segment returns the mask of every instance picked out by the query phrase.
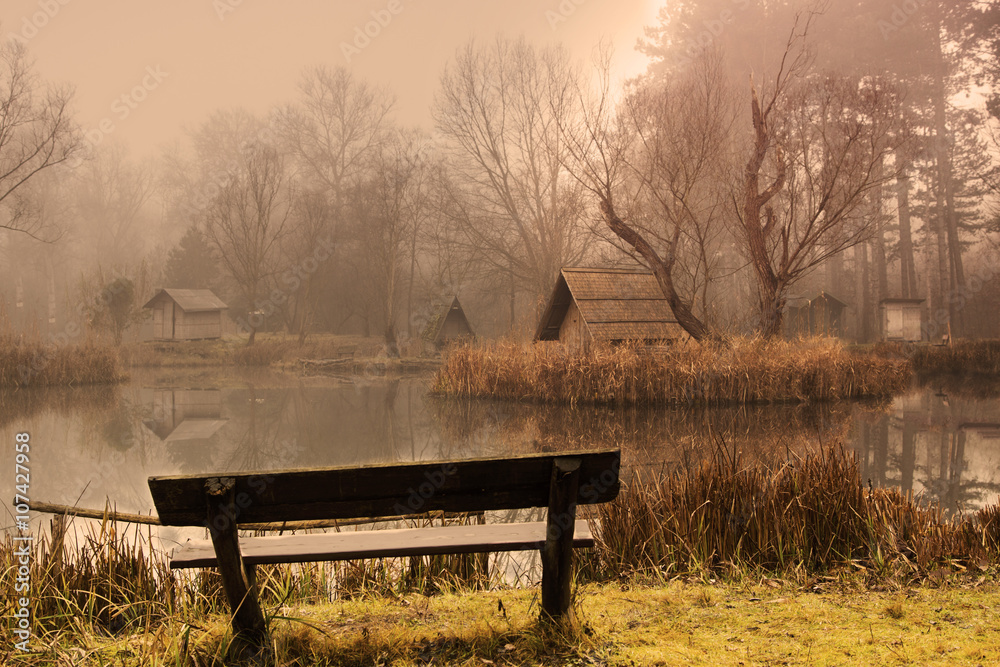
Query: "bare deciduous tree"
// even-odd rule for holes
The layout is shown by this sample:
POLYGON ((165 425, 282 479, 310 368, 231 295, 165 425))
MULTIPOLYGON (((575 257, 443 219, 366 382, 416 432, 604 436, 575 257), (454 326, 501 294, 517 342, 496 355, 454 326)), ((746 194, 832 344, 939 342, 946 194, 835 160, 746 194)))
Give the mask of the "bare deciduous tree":
POLYGON ((205 212, 206 236, 219 253, 224 266, 241 291, 248 308, 252 314, 248 319, 249 336, 248 345, 253 345, 261 314, 254 312, 270 281, 280 268, 278 262, 280 245, 293 207, 292 185, 285 170, 284 159, 274 148, 260 144, 253 144, 245 149, 238 168, 230 177, 205 212))
MULTIPOLYGON (((350 189, 368 175, 377 152, 390 133, 389 115, 394 104, 389 94, 355 78, 346 68, 315 67, 305 70, 300 81, 298 102, 283 109, 278 115, 283 141, 310 193, 298 203, 293 243, 286 248, 291 265, 301 265, 309 261, 318 243, 338 244, 346 228, 345 210, 350 189)), ((300 342, 304 342, 311 321, 316 299, 324 290, 315 288, 318 276, 323 275, 331 283, 332 267, 326 266, 319 275, 309 271, 302 275, 293 293, 295 316, 300 342)))
POLYGON ((301 164, 305 176, 320 182, 329 193, 335 210, 341 206, 347 189, 365 171, 366 163, 386 138, 390 128, 388 118, 393 106, 393 99, 389 94, 355 79, 347 69, 340 67, 331 70, 324 67, 315 67, 305 71, 299 85, 300 95, 298 104, 289 107, 280 114, 282 128, 292 153, 301 164))
POLYGON ((153 180, 151 172, 146 166, 133 164, 127 161, 124 149, 118 144, 105 149, 97 151, 91 160, 81 168, 76 199, 77 212, 89 235, 96 257, 112 264, 123 264, 135 258, 137 248, 141 248, 143 239, 138 237, 140 216, 143 207, 153 194, 153 180))
POLYGON ((734 212, 744 239, 744 247, 757 278, 761 334, 770 337, 780 334, 787 290, 796 280, 828 258, 868 239, 879 228, 881 212, 873 213, 869 205, 873 193, 895 180, 895 170, 884 167, 909 138, 900 123, 899 94, 894 86, 882 78, 810 74, 803 43, 810 27, 808 19, 790 35, 783 61, 764 98, 751 83, 752 136, 742 177, 733 195, 734 212))
POLYGON ((491 268, 515 279, 518 287, 535 298, 548 293, 560 268, 578 262, 584 255, 590 238, 584 223, 583 189, 563 168, 567 150, 558 127, 561 121, 573 111, 573 95, 577 76, 564 50, 550 49, 539 51, 522 39, 512 41, 499 38, 487 47, 471 43, 462 50, 443 76, 434 111, 437 128, 446 140, 456 191, 452 192, 461 230, 469 246, 478 246, 491 268))
POLYGON ((319 267, 316 257, 317 249, 323 249, 322 256, 329 258, 333 251, 334 240, 337 236, 337 225, 329 199, 324 191, 308 190, 299 194, 294 203, 288 238, 282 249, 286 257, 285 263, 289 268, 284 271, 280 279, 282 289, 288 289, 295 295, 289 314, 290 318, 289 329, 297 331, 299 346, 304 344, 312 322, 315 305, 314 276, 319 267))
POLYGON ((412 276, 415 247, 413 239, 423 216, 424 200, 423 166, 415 136, 396 133, 380 146, 374 157, 373 168, 368 178, 353 189, 350 209, 358 244, 357 257, 364 265, 359 271, 367 288, 369 300, 375 304, 378 317, 383 325, 387 351, 390 356, 398 356, 397 333, 398 306, 400 291, 408 265, 412 276))
POLYGON ((72 158, 80 150, 80 138, 68 110, 71 93, 68 89, 45 86, 33 74, 24 46, 14 40, 4 40, 0 47, 0 228, 24 233, 39 239, 50 240, 58 236, 58 230, 47 220, 40 216, 29 194, 30 185, 36 176, 72 158))
POLYGON ((646 81, 631 85, 616 108, 609 89, 607 62, 601 65, 602 84, 599 99, 586 103, 581 123, 563 126, 574 157, 573 170, 598 201, 605 224, 616 237, 618 246, 652 271, 680 326, 698 341, 713 334, 692 306, 700 295, 704 313, 707 285, 714 269, 715 254, 712 248, 723 229, 722 221, 726 200, 724 172, 731 149, 735 108, 716 59, 703 58, 687 73, 666 83, 646 81))

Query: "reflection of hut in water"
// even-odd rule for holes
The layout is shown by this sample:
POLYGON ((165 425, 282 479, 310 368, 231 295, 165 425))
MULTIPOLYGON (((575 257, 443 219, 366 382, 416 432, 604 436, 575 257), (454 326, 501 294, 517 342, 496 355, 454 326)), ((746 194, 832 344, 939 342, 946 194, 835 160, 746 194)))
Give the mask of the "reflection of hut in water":
POLYGON ((456 339, 463 338, 474 338, 475 335, 460 303, 456 295, 450 301, 446 301, 436 307, 423 332, 422 339, 440 349, 456 339))
POLYGON ((153 391, 152 406, 152 418, 143 421, 144 425, 164 442, 210 439, 228 420, 221 417, 221 390, 167 389, 157 389, 153 391))
POLYGON ((541 317, 535 336, 535 341, 558 341, 573 349, 586 349, 592 341, 616 342, 635 341, 651 344, 686 341, 688 336, 678 323, 653 274, 646 271, 615 269, 581 268, 563 268, 541 317))
POLYGON ((162 340, 187 340, 220 338, 222 334, 222 311, 228 307, 209 289, 169 289, 165 288, 158 291, 142 308, 152 310, 152 338, 162 340))
POLYGON ((884 340, 909 342, 922 340, 922 309, 923 299, 887 298, 879 302, 881 329, 881 336, 884 340))
POLYGON ((787 312, 784 323, 786 336, 790 338, 814 336, 842 337, 843 333, 843 311, 848 305, 835 297, 822 291, 811 299, 804 297, 790 297, 787 301, 787 312))

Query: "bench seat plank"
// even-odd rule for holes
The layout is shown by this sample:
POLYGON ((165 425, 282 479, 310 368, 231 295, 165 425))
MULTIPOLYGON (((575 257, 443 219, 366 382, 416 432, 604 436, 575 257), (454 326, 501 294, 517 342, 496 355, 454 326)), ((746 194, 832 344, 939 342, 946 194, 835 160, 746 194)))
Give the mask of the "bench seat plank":
MULTIPOLYGON (((546 522, 523 522, 506 524, 465 525, 274 536, 244 537, 239 540, 244 564, 266 564, 345 560, 384 557, 511 551, 542 549, 546 538, 546 522)), ((170 569, 218 566, 211 540, 189 540, 170 559, 170 569)), ((577 520, 575 524, 573 546, 580 548, 593 547, 594 540, 586 520, 577 520)))

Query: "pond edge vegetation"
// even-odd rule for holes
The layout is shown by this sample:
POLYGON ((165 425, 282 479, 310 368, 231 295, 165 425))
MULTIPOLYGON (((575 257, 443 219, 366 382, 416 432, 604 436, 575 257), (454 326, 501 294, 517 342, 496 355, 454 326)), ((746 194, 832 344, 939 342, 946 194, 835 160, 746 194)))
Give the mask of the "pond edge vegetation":
MULTIPOLYGON (((617 500, 600 508, 595 549, 581 552, 577 575, 580 582, 642 582, 663 585, 676 579, 737 581, 763 577, 779 577, 805 587, 818 580, 848 579, 871 588, 940 584, 948 577, 996 578, 1000 564, 1000 501, 976 512, 950 517, 895 491, 866 488, 855 456, 834 445, 815 456, 750 467, 720 446, 712 460, 668 474, 633 474, 617 500)), ((154 549, 150 528, 126 527, 109 521, 91 525, 78 547, 68 550, 39 534, 30 557, 31 607, 35 639, 57 646, 91 641, 98 637, 134 637, 163 664, 222 664, 229 629, 218 574, 207 569, 187 578, 169 571, 164 554, 154 549)), ((495 572, 484 573, 477 555, 405 559, 381 559, 343 563, 260 567, 258 582, 269 622, 278 632, 282 661, 297 661, 308 647, 279 639, 313 626, 290 615, 293 606, 322 604, 334 599, 506 588, 495 572)), ((10 600, 15 595, 18 545, 8 536, 0 546, 0 588, 10 600)), ((339 638, 324 631, 321 642, 337 645, 339 638)), ((1 633, 13 644, 10 626, 1 633)))
POLYGON ((572 351, 559 344, 523 344, 507 341, 466 344, 451 350, 435 379, 432 390, 440 394, 505 400, 568 404, 652 405, 713 405, 806 402, 889 396, 905 389, 911 381, 911 366, 908 359, 850 352, 836 339, 820 338, 798 341, 752 338, 737 338, 727 341, 650 348, 639 344, 593 345, 588 352, 572 351))

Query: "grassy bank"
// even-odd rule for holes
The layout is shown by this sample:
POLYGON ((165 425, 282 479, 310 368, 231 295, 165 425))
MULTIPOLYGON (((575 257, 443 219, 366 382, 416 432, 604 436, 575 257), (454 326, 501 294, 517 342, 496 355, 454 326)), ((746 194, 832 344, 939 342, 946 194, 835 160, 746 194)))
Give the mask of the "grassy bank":
MULTIPOLYGON (((632 664, 673 664, 680 658, 708 663, 737 659, 807 661, 818 656, 876 662, 898 650, 915 661, 981 656, 987 665, 996 651, 998 610, 986 593, 996 593, 1000 561, 1000 504, 954 520, 890 491, 864 489, 854 458, 834 448, 820 456, 788 463, 746 466, 721 452, 706 464, 658 477, 627 476, 621 498, 601 509, 596 549, 579 553, 579 608, 585 631, 575 638, 548 637, 536 624, 538 588, 510 589, 497 576, 485 579, 472 556, 260 567, 257 581, 281 664, 324 665, 425 664, 433 657, 440 664, 632 664), (723 582, 716 586, 694 585, 690 582, 723 582)), ((219 578, 210 570, 183 577, 171 573, 147 533, 106 522, 89 530, 79 545, 63 553, 40 534, 30 553, 30 601, 34 646, 54 646, 37 656, 5 655, 4 664, 31 664, 222 665, 229 635, 219 578)), ((0 591, 8 601, 16 598, 17 544, 8 538, 0 548, 0 591)), ((14 644, 10 625, 0 631, 5 651, 14 644)))
POLYGON ((910 358, 915 372, 922 374, 1000 375, 1000 339, 981 339, 975 340, 957 339, 950 345, 911 344, 890 342, 877 343, 873 349, 876 354, 889 358, 910 358))
POLYGON ((93 341, 61 345, 45 343, 39 336, 24 336, 8 332, 0 334, 0 387, 55 386, 76 386, 90 384, 110 384, 120 382, 127 377, 118 348, 93 341))
POLYGON ((726 346, 710 343, 652 350, 637 346, 597 347, 589 353, 572 353, 556 344, 523 345, 509 342, 474 344, 452 350, 436 378, 433 390, 443 394, 512 400, 572 404, 659 405, 805 402, 892 395, 906 387, 911 377, 908 360, 847 352, 838 341, 823 339, 800 342, 736 339, 726 346))
MULTIPOLYGON (((389 597, 366 597, 311 604, 291 603, 281 608, 271 624, 277 665, 372 667, 432 665, 581 666, 627 667, 679 665, 812 665, 851 664, 990 665, 1000 662, 1000 608, 994 603, 1000 588, 995 577, 983 581, 955 575, 939 585, 872 590, 848 578, 806 584, 762 578, 720 583, 691 580, 652 584, 638 582, 579 585, 576 602, 584 632, 573 638, 552 637, 537 626, 537 590, 525 589, 482 592, 453 591, 430 597, 412 594, 389 597)), ((229 639, 228 622, 218 614, 193 619, 176 617, 142 630, 109 634, 87 625, 85 618, 73 628, 49 633, 36 643, 39 654, 16 655, 5 642, 0 657, 5 665, 114 665, 124 667, 222 667, 229 639)))

